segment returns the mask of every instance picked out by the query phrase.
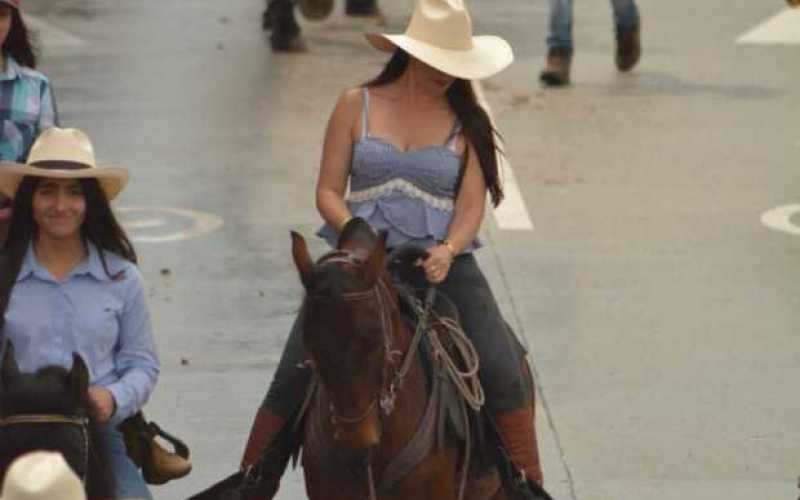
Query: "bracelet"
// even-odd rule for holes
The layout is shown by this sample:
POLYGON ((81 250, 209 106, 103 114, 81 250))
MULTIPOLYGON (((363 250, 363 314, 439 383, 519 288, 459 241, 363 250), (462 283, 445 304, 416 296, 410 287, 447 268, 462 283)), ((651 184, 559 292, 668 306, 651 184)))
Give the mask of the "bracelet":
POLYGON ((455 259, 456 255, 456 252, 454 247, 450 239, 448 238, 444 238, 446 239, 442 240, 441 245, 445 246, 447 248, 450 253, 452 258, 455 259))

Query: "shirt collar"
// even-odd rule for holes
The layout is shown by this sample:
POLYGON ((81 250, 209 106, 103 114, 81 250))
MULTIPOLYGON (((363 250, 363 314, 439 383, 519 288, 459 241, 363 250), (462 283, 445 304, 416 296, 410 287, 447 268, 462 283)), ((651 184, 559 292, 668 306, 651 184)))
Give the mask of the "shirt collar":
MULTIPOLYGON (((75 267, 67 278, 68 280, 75 276, 86 275, 90 276, 99 281, 111 281, 103 266, 100 252, 93 243, 86 241, 86 245, 88 253, 87 258, 85 259, 75 267)), ((33 243, 29 244, 19 272, 16 281, 21 281, 32 275, 44 280, 53 280, 52 275, 39 262, 35 254, 33 243)))
POLYGON ((19 65, 14 58, 7 54, 5 54, 6 66, 6 70, 2 73, 0 73, 0 80, 12 80, 17 79, 20 73, 20 69, 19 65))

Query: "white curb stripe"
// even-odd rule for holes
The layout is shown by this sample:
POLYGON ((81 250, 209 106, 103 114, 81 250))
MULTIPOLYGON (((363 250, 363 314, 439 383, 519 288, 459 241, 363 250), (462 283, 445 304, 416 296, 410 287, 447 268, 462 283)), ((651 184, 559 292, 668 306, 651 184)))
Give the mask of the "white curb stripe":
POLYGON ((800 44, 800 8, 793 9, 787 8, 738 38, 737 44, 751 44, 768 45, 772 44, 785 45, 800 44))

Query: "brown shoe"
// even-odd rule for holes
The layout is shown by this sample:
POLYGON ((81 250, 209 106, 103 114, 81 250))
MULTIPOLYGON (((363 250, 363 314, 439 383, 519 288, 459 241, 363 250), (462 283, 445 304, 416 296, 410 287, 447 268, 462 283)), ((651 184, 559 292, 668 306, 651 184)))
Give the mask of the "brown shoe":
POLYGON ((241 463, 242 470, 247 471, 258 464, 261 460, 268 462, 261 470, 262 477, 261 481, 266 493, 266 498, 270 499, 277 492, 281 477, 291 455, 281 446, 275 446, 277 437, 287 420, 261 406, 256 414, 241 463))
POLYGON ((623 30, 618 30, 616 36, 617 46, 615 60, 617 68, 621 71, 626 72, 631 70, 638 62, 641 56, 640 29, 640 25, 638 24, 632 28, 623 30))
POLYGON ((495 419, 501 439, 512 462, 530 479, 541 485, 543 484, 543 476, 540 461, 535 428, 535 414, 532 406, 519 410, 496 414, 495 419))
POLYGON ((568 85, 570 81, 570 70, 572 55, 572 51, 569 49, 555 47, 548 50, 545 69, 540 73, 540 80, 545 84, 551 86, 561 86, 568 85))

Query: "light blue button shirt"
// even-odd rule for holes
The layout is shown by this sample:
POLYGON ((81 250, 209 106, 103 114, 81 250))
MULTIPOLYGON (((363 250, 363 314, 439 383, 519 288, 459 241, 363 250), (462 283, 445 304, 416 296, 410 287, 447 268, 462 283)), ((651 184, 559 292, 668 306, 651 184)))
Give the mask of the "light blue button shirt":
POLYGON ((5 316, 4 336, 13 342, 17 361, 22 372, 33 372, 46 365, 58 365, 69 369, 72 364, 72 352, 78 352, 90 370, 90 383, 110 390, 118 406, 111 423, 116 424, 135 413, 144 405, 154 388, 160 369, 140 272, 134 264, 110 252, 103 252, 112 279, 104 268, 97 248, 88 242, 88 256, 63 280, 57 280, 38 262, 32 244, 28 249, 13 289, 5 316))

